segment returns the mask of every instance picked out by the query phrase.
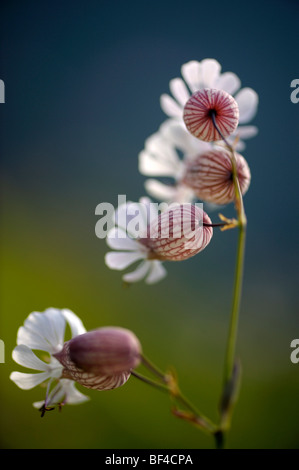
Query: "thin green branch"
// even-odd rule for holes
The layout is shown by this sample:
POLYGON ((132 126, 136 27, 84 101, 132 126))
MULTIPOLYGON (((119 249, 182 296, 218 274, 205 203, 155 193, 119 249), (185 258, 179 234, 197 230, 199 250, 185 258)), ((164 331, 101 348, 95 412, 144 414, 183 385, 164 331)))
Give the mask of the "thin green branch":
POLYGON ((165 385, 161 384, 146 377, 141 374, 137 373, 137 372, 132 370, 130 374, 134 376, 145 383, 154 387, 160 390, 168 393, 169 391, 168 387, 165 385))
POLYGON ((147 358, 143 355, 141 355, 141 360, 144 366, 146 367, 155 375, 161 380, 165 382, 165 376, 163 372, 159 369, 147 358))
POLYGON ((221 410, 221 420, 219 433, 217 434, 218 446, 223 447, 225 439, 225 434, 229 428, 230 424, 233 406, 236 400, 236 390, 238 386, 239 378, 239 369, 236 368, 235 355, 240 307, 242 291, 245 250, 246 234, 247 220, 244 207, 242 194, 238 177, 237 164, 234 148, 228 142, 222 134, 216 123, 215 114, 212 112, 212 119, 214 126, 222 138, 231 154, 232 169, 232 173, 235 192, 235 207, 238 217, 238 226, 239 230, 234 281, 232 304, 224 367, 223 382, 223 387, 221 401, 225 408, 221 410))
POLYGON ((236 263, 233 296, 229 332, 225 359, 224 382, 224 386, 231 379, 235 361, 235 353, 239 314, 243 280, 244 258, 245 250, 246 230, 244 226, 240 224, 239 229, 236 263))
POLYGON ((218 428, 213 422, 199 411, 196 408, 182 393, 178 386, 176 381, 171 374, 164 374, 152 363, 147 358, 144 362, 143 357, 142 362, 162 380, 163 384, 153 380, 135 371, 131 371, 131 374, 143 382, 156 388, 164 392, 168 392, 173 399, 179 403, 189 411, 189 413, 179 410, 175 408, 173 414, 176 416, 186 420, 204 428, 208 432, 214 434, 218 428))

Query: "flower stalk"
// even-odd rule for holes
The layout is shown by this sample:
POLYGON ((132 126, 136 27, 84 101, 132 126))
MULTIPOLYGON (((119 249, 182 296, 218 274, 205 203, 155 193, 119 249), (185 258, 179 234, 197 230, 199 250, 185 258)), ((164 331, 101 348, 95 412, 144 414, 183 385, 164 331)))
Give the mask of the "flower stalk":
POLYGON ((250 170, 245 159, 237 152, 238 144, 235 136, 255 136, 257 129, 239 126, 239 122, 244 123, 255 113, 258 100, 256 93, 252 89, 241 90, 235 98, 229 94, 239 88, 239 79, 232 73, 220 76, 221 65, 213 59, 207 59, 199 63, 193 60, 182 66, 182 75, 192 93, 189 98, 189 91, 181 79, 172 80, 170 88, 175 99, 164 94, 161 98, 162 109, 172 118, 162 125, 159 131, 146 141, 145 150, 139 154, 139 170, 147 176, 167 176, 174 179, 174 184, 170 186, 154 180, 147 180, 146 189, 158 199, 178 203, 175 208, 162 209, 152 208, 150 198, 140 198, 139 203, 121 202, 115 214, 114 226, 107 233, 107 244, 113 251, 106 253, 105 262, 110 269, 122 270, 139 261, 137 269, 123 275, 125 285, 144 279, 147 284, 154 284, 167 276, 163 261, 183 261, 202 251, 210 242, 216 227, 222 231, 238 227, 238 238, 231 310, 224 364, 222 390, 219 406, 219 418, 216 424, 200 412, 181 392, 175 372, 171 370, 163 372, 144 356, 138 339, 131 331, 118 327, 105 327, 87 332, 80 319, 68 309, 48 309, 44 312, 32 312, 18 331, 17 344, 12 356, 17 363, 40 373, 11 372, 10 378, 22 389, 27 390, 43 383, 47 385, 45 400, 33 403, 43 417, 46 412, 66 404, 82 403, 89 398, 74 388, 76 383, 88 389, 111 390, 125 384, 131 375, 145 383, 169 395, 173 415, 188 422, 214 438, 216 448, 224 448, 239 390, 241 368, 236 356, 236 348, 243 279, 247 221, 243 200, 251 179, 250 170), (195 204, 189 204, 195 199, 217 204, 235 203, 236 218, 229 219, 219 213, 220 223, 213 223, 207 214, 195 204), (129 226, 138 203, 142 206, 138 230, 129 226), (49 360, 42 360, 34 354, 35 349, 46 352, 49 360), (154 378, 141 374, 134 369, 141 364, 154 378), (68 323, 71 330, 71 339, 65 341, 65 328, 68 323), (219 81, 230 90, 220 90, 219 81), (149 213, 152 219, 150 224, 146 219, 149 213), (186 228, 184 221, 192 222, 186 228), (220 138, 225 144, 219 147, 220 138), (184 159, 180 158, 179 151, 183 153, 184 159), (186 129, 180 127, 184 122, 186 129), (239 110, 238 100, 242 104, 239 110))
POLYGON ((161 372, 154 364, 142 355, 141 362, 147 369, 157 377, 159 381, 147 377, 135 371, 131 371, 131 375, 134 376, 145 383, 169 394, 174 403, 172 408, 172 412, 175 416, 190 422, 204 431, 209 434, 215 434, 218 430, 218 426, 215 424, 195 407, 183 394, 179 388, 177 379, 173 371, 165 373, 161 372), (179 409, 176 405, 176 403, 180 404, 184 409, 179 409))
POLYGON ((142 362, 162 383, 152 380, 133 371, 132 375, 157 388, 163 391, 169 392, 172 399, 183 407, 183 409, 178 409, 175 404, 172 411, 175 416, 191 423, 209 434, 214 436, 216 448, 223 448, 225 445, 226 435, 230 427, 233 409, 238 397, 238 393, 240 381, 240 365, 235 358, 235 354, 242 289, 244 264, 246 234, 247 220, 244 207, 243 198, 238 175, 237 162, 234 147, 229 144, 216 122, 216 112, 211 111, 210 115, 214 128, 220 135, 231 155, 232 175, 235 197, 235 207, 237 215, 237 219, 228 219, 220 214, 221 223, 216 224, 202 223, 207 227, 220 227, 221 230, 238 227, 239 231, 237 250, 232 304, 225 358, 223 377, 223 385, 220 403, 220 422, 218 426, 196 409, 182 393, 179 388, 176 378, 172 373, 164 374, 159 370, 149 361, 144 357, 142 357, 142 362))
POLYGON ((243 199, 238 177, 236 161, 234 148, 227 141, 217 126, 214 113, 212 113, 212 120, 215 127, 221 135, 223 140, 231 153, 232 169, 232 174, 235 191, 235 207, 238 219, 237 220, 239 230, 236 261, 232 305, 224 366, 223 385, 221 401, 222 405, 225 401, 225 406, 221 408, 221 415, 219 444, 221 442, 221 448, 224 444, 224 435, 230 427, 233 408, 237 398, 237 392, 239 381, 239 375, 236 371, 238 369, 235 359, 235 353, 237 337, 240 306, 242 291, 244 264, 246 235, 247 220, 244 207, 243 199))

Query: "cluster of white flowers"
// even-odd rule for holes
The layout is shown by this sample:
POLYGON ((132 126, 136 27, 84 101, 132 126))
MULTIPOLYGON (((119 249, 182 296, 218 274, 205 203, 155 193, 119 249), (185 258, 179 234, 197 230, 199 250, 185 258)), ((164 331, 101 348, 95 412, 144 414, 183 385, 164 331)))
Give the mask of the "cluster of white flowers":
MULTIPOLYGON (((192 60, 181 67, 182 78, 171 79, 169 86, 172 96, 163 93, 160 100, 162 109, 169 118, 164 121, 156 132, 146 140, 144 148, 139 155, 139 172, 149 178, 145 182, 145 191, 152 197, 159 201, 182 204, 195 202, 197 200, 207 203, 207 207, 226 204, 234 198, 227 155, 219 155, 219 160, 216 165, 212 152, 218 149, 224 150, 223 140, 207 142, 196 137, 189 132, 184 121, 184 107, 194 92, 207 89, 220 90, 234 96, 238 111, 238 124, 233 133, 229 135, 227 140, 236 150, 241 151, 245 148, 244 140, 256 135, 258 131, 255 126, 247 125, 256 114, 258 103, 258 95, 252 88, 242 88, 238 76, 231 72, 221 73, 221 65, 214 59, 205 59, 200 62, 192 60), (194 182, 194 171, 204 181, 198 189, 198 182, 194 182), (155 177, 171 179, 168 184, 155 177)), ((149 284, 157 282, 165 277, 166 271, 159 259, 148 259, 149 251, 145 245, 136 240, 127 232, 126 227, 117 226, 108 233, 107 242, 110 248, 119 251, 107 253, 105 260, 110 269, 123 270, 136 261, 142 259, 142 263, 132 272, 123 276, 124 282, 134 282, 144 279, 149 284), (120 229, 126 232, 126 239, 116 237, 120 229)), ((247 191, 250 181, 250 170, 244 158, 239 154, 239 179, 243 182, 242 190, 243 194, 247 191)), ((134 203, 130 203, 126 206, 122 206, 118 209, 125 212, 134 203)), ((151 200, 143 198, 139 201, 146 201, 147 205, 151 200)))
POLYGON ((117 388, 126 383, 131 374, 131 370, 139 364, 141 356, 141 347, 139 341, 131 331, 117 327, 107 327, 87 332, 81 320, 71 310, 50 308, 42 312, 32 312, 17 332, 17 346, 13 349, 12 357, 17 364, 32 370, 42 372, 32 373, 13 371, 9 377, 20 389, 29 390, 40 384, 47 383, 46 398, 42 401, 34 402, 33 406, 41 411, 43 416, 46 411, 57 405, 72 404, 78 404, 86 401, 90 398, 78 391, 75 386, 76 382, 88 389, 93 389, 102 391, 117 388), (67 325, 71 330, 71 339, 66 341, 65 335, 67 325), (42 359, 34 352, 35 351, 42 355, 42 359))
MULTIPOLYGON (((115 214, 115 226, 108 232, 107 243, 112 250, 105 255, 106 266, 119 271, 139 262, 134 270, 123 275, 123 280, 129 284, 144 279, 147 284, 154 284, 166 276, 164 261, 181 261, 197 254, 209 244, 213 234, 213 225, 209 217, 198 204, 191 204, 198 200, 218 204, 226 204, 233 201, 235 196, 232 179, 232 162, 227 147, 232 146, 239 151, 245 148, 244 140, 257 134, 257 127, 245 125, 255 116, 258 102, 257 94, 250 88, 240 89, 240 79, 232 72, 221 73, 221 65, 215 59, 206 59, 201 62, 192 61, 183 65, 181 71, 183 78, 176 78, 170 81, 170 90, 173 97, 166 94, 161 95, 161 107, 169 117, 160 127, 158 131, 146 140, 144 149, 139 153, 139 170, 143 175, 152 177, 144 182, 147 193, 160 201, 173 204, 159 212, 148 197, 142 197, 138 203, 130 202, 120 205, 115 214), (135 211, 139 212, 137 237, 129 228, 135 211), (172 178, 172 184, 166 184, 154 177, 172 178)), ((142 358, 140 343, 132 332, 119 328, 109 327, 87 332, 81 320, 71 310, 51 308, 42 313, 32 312, 17 332, 17 345, 13 351, 14 362, 39 373, 12 372, 10 378, 22 389, 26 390, 47 382, 46 399, 33 404, 43 413, 56 405, 81 403, 89 399, 75 388, 76 382, 87 388, 99 390, 109 390, 124 385, 142 358), (65 342, 65 332, 67 324, 71 332, 71 339, 65 342), (33 351, 40 351, 47 357, 45 362, 33 351)), ((244 158, 236 153, 236 169, 242 194, 246 192, 250 183, 250 170, 244 158)))
POLYGON ((70 326, 72 338, 86 332, 85 328, 82 322, 74 313, 67 309, 57 310, 59 309, 49 308, 44 313, 36 312, 32 312, 25 321, 23 326, 20 327, 17 333, 17 346, 14 348, 12 356, 15 362, 24 367, 37 371, 43 371, 38 373, 11 372, 10 378, 23 390, 28 390, 47 381, 48 385, 45 401, 34 402, 34 407, 41 409, 43 407, 48 408, 57 403, 67 403, 72 404, 81 403, 89 399, 75 388, 75 382, 71 380, 62 378, 63 366, 53 355, 57 353, 62 349, 64 342, 66 325, 70 326), (32 350, 42 351, 45 357, 46 362, 40 359, 32 350))

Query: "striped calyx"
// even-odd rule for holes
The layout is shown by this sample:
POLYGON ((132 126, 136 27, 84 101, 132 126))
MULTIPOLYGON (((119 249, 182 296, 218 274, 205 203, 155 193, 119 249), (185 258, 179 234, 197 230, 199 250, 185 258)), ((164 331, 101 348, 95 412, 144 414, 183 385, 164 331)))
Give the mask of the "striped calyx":
MULTIPOLYGON (((219 204, 227 204, 234 201, 235 197, 235 189, 233 179, 233 172, 231 156, 229 150, 218 148, 202 154, 193 160, 187 167, 183 180, 184 184, 192 189, 198 198, 204 201, 219 204)), ((235 153, 236 165, 241 192, 244 196, 249 187, 251 178, 250 168, 242 155, 235 153)))
POLYGON ((148 258, 169 261, 180 261, 185 260, 195 255, 204 249, 209 243, 213 235, 213 231, 212 227, 203 225, 212 223, 207 214, 197 205, 193 205, 189 203, 183 204, 172 204, 167 211, 163 212, 148 226, 147 237, 138 240, 148 248, 149 252, 148 258))
POLYGON ((232 134, 237 129, 239 118, 239 109, 237 103, 233 97, 223 90, 207 88, 196 92, 191 96, 185 105, 183 114, 183 118, 186 126, 190 133, 199 139, 208 142, 220 140, 232 134), (216 128, 214 124, 213 119, 215 120, 216 128), (218 132, 217 128, 219 129, 220 133, 218 132))
POLYGON ((140 363, 141 357, 141 346, 136 336, 130 331, 122 328, 114 327, 105 327, 76 336, 65 343, 62 350, 58 353, 54 355, 64 367, 63 372, 63 377, 71 379, 86 387, 101 390, 107 390, 119 387, 125 383, 130 376, 130 371, 140 363))

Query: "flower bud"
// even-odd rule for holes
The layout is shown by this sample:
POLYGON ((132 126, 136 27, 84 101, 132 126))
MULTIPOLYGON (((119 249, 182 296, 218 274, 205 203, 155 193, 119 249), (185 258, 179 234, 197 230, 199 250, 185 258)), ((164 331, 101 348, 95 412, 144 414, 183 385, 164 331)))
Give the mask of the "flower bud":
POLYGON ((157 219, 152 222, 148 228, 147 237, 139 240, 142 243, 150 250, 147 258, 171 261, 181 261, 189 258, 195 255, 204 249, 210 241, 213 234, 213 228, 203 224, 211 224, 211 220, 208 216, 201 208, 196 205, 186 203, 184 204, 174 204, 166 211, 160 214, 157 219))
MULTIPOLYGON (((204 201, 219 204, 227 204, 235 200, 235 191, 233 179, 233 170, 231 156, 230 152, 225 149, 220 149, 210 151, 200 155, 188 164, 183 180, 184 184, 193 190, 197 197, 204 201)), ((250 185, 251 175, 250 170, 246 161, 242 155, 235 153, 237 172, 241 191, 244 196, 250 185)))
POLYGON ((199 139, 208 142, 220 140, 232 134, 237 129, 239 118, 239 109, 237 103, 233 97, 223 90, 206 88, 198 91, 193 94, 186 103, 184 108, 183 117, 185 124, 190 133, 199 139), (220 134, 216 128, 213 121, 213 116, 215 121, 216 125, 220 132, 220 134))
POLYGON ((69 363, 69 369, 64 369, 62 376, 63 378, 70 379, 78 383, 86 388, 93 389, 101 391, 110 390, 120 387, 126 383, 130 377, 131 373, 129 372, 124 372, 120 374, 112 375, 95 374, 91 373, 85 372, 74 365, 74 363, 69 363))
POLYGON ((95 388, 101 390, 115 388, 120 386, 128 380, 131 369, 137 367, 141 359, 141 346, 136 336, 130 331, 126 329, 113 327, 105 327, 82 334, 77 336, 65 343, 62 350, 58 353, 54 355, 64 367, 63 374, 64 378, 70 378, 88 388, 95 388))

